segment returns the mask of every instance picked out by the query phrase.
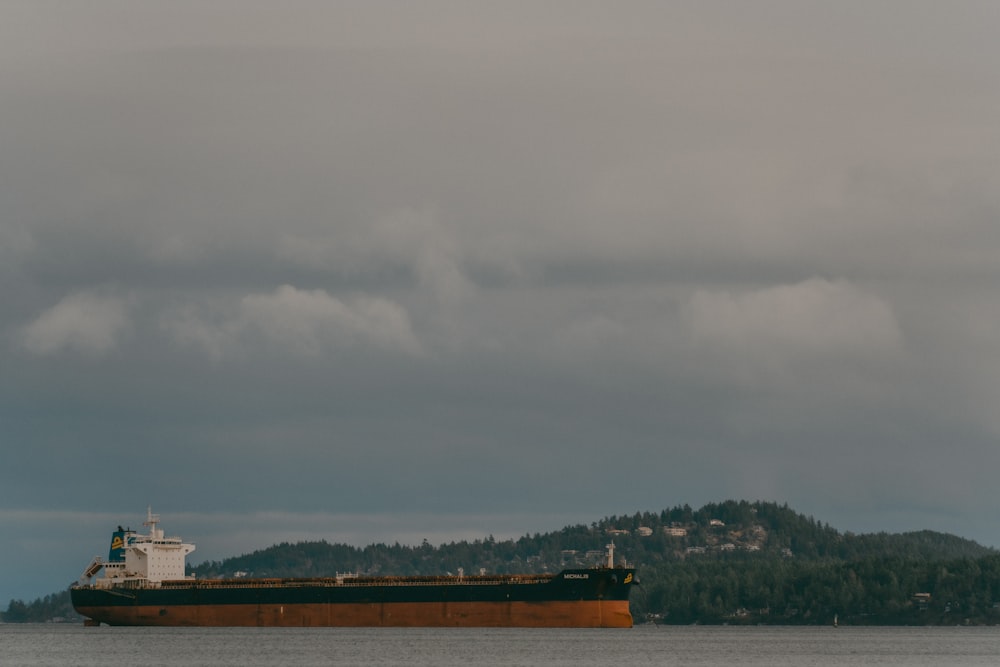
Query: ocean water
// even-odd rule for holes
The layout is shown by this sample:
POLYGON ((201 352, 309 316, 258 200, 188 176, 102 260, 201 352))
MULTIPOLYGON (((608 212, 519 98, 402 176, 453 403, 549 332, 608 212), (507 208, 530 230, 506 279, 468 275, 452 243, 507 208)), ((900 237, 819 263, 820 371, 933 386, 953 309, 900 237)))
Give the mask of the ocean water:
POLYGON ((213 665, 237 667, 347 665, 468 666, 482 667, 528 665, 594 666, 621 665, 733 666, 737 665, 782 666, 994 666, 1000 664, 1000 628, 868 628, 708 627, 642 626, 627 630, 539 629, 419 629, 141 628, 86 628, 79 625, 0 625, 0 666, 51 666, 112 667, 116 665, 173 666, 213 665))

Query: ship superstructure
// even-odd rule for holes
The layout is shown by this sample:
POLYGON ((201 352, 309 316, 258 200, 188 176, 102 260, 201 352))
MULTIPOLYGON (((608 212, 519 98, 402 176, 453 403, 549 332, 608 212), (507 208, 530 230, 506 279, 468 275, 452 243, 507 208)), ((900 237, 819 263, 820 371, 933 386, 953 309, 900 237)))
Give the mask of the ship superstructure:
POLYGON ((99 588, 108 588, 123 585, 157 587, 164 581, 189 580, 194 578, 185 576, 185 557, 195 550, 195 545, 183 543, 179 537, 166 537, 163 530, 158 528, 159 516, 152 513, 151 508, 147 508, 147 518, 143 523, 149 530, 148 534, 140 534, 130 529, 124 529, 120 526, 113 533, 107 561, 96 556, 81 576, 80 583, 99 588), (103 568, 103 576, 94 578, 103 568))

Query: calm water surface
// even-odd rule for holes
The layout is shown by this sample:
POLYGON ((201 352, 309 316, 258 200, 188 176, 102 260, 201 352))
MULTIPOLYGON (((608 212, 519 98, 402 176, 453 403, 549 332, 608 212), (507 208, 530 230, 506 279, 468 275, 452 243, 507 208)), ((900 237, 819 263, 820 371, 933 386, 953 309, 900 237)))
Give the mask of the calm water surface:
POLYGON ((559 665, 798 666, 892 665, 897 666, 1000 666, 1000 628, 768 628, 642 626, 627 630, 475 629, 447 629, 111 628, 86 628, 75 625, 0 625, 0 666, 70 665, 106 667, 117 665, 170 666, 211 665, 249 667, 280 665, 348 665, 467 666, 559 665))

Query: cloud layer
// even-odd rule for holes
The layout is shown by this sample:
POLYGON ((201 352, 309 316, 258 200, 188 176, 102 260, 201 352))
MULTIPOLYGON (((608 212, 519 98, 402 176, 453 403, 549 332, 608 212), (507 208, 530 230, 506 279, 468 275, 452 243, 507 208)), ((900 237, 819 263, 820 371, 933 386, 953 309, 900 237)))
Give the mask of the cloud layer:
MULTIPOLYGON (((406 510, 425 517, 607 514, 740 497, 780 500, 845 530, 937 528, 1000 545, 989 489, 997 463, 1000 315, 1000 114, 994 3, 848 2, 826 7, 768 0, 751 5, 532 3, 301 3, 291 9, 257 1, 53 4, 44 1, 12 5, 0 27, 0 95, 5 101, 0 137, 0 382, 5 462, 0 468, 0 512, 42 512, 87 503, 86 513, 134 515, 150 502, 163 513, 350 513, 374 518, 406 510)), ((7 572, 27 564, 3 555, 7 572)))

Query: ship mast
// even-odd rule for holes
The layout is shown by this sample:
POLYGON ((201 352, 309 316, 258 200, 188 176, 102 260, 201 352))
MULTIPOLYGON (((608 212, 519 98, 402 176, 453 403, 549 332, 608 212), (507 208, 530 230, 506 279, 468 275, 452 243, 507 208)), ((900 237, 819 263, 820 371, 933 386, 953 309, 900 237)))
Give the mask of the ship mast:
POLYGON ((151 539, 159 539, 160 535, 157 535, 157 529, 156 527, 159 521, 159 514, 152 514, 151 510, 151 506, 147 506, 147 519, 143 523, 144 526, 150 526, 150 531, 149 535, 151 539))
POLYGON ((607 566, 609 569, 614 567, 614 550, 615 546, 613 541, 607 545, 607 553, 608 557, 607 566))

